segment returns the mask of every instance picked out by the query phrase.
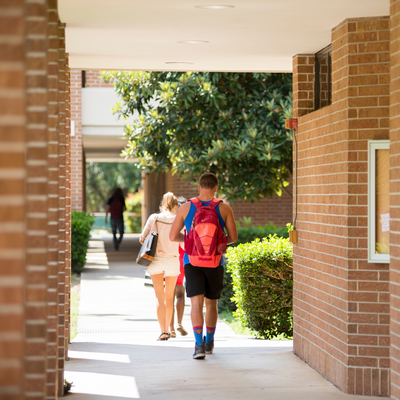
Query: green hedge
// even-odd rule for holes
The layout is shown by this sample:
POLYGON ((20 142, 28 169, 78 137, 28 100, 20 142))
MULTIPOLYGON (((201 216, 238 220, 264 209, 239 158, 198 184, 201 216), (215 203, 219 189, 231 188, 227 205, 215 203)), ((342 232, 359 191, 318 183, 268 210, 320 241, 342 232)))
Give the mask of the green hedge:
MULTIPOLYGON (((249 243, 257 239, 262 239, 275 234, 280 237, 288 238, 289 235, 286 227, 276 227, 272 222, 263 226, 251 227, 238 227, 238 240, 234 244, 228 247, 235 247, 241 244, 249 243)), ((235 303, 231 300, 234 294, 233 289, 233 284, 231 275, 229 271, 225 270, 223 286, 220 299, 218 302, 218 309, 220 313, 227 310, 231 311, 235 311, 237 307, 235 303)))
POLYGON ((280 237, 288 238, 289 236, 288 232, 287 227, 278 227, 273 224, 274 223, 270 223, 263 226, 249 227, 237 227, 238 235, 238 239, 236 243, 235 241, 234 247, 238 246, 239 244, 248 243, 253 241, 258 238, 261 239, 275 234, 280 237))
POLYGON ((94 218, 89 214, 82 212, 72 211, 71 216, 71 229, 72 233, 71 242, 71 267, 73 273, 80 273, 84 267, 86 260, 86 255, 89 241, 90 237, 90 232, 91 228, 94 223, 94 218))
POLYGON ((241 323, 243 327, 247 327, 254 331, 258 337, 270 339, 280 335, 287 339, 293 336, 292 313, 293 269, 292 265, 293 255, 292 245, 288 239, 271 236, 262 241, 258 239, 252 242, 229 248, 227 252, 228 263, 227 268, 232 275, 233 280, 234 298, 237 308, 234 314, 241 323))

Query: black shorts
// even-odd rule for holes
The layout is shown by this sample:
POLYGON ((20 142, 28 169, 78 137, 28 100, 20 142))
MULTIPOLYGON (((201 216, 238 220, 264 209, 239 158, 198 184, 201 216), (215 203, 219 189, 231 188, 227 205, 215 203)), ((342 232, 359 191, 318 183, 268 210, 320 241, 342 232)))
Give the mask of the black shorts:
POLYGON ((220 298, 223 285, 224 269, 223 265, 214 268, 197 267, 187 263, 184 267, 185 271, 187 297, 193 297, 197 295, 205 295, 206 298, 214 300, 220 298))

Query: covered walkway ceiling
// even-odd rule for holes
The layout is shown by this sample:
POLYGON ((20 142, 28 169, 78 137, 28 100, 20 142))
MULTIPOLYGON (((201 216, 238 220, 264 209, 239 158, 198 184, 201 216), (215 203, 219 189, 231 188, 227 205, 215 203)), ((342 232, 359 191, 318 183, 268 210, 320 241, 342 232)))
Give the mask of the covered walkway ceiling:
POLYGON ((60 20, 66 23, 66 44, 70 57, 70 67, 74 69, 97 69, 229 71, 292 72, 292 55, 303 53, 314 53, 330 43, 331 29, 346 18, 389 15, 389 0, 180 0, 64 0, 59 0, 60 20), (231 6, 224 8, 204 8, 204 6, 217 6, 221 5, 231 6), (200 43, 188 43, 184 41, 200 41, 200 43))

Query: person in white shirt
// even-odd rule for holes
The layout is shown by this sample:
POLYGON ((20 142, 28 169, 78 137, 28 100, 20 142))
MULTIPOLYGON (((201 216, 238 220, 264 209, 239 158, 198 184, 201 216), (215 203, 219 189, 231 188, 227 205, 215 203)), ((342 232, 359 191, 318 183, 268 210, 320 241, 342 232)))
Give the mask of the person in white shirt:
POLYGON ((140 238, 140 243, 143 243, 147 235, 152 231, 158 232, 158 240, 157 247, 154 259, 148 267, 147 271, 151 277, 157 301, 156 305, 157 311, 157 315, 161 330, 161 334, 157 340, 168 340, 170 337, 169 328, 174 306, 174 292, 177 279, 180 272, 179 257, 179 243, 168 240, 172 224, 175 219, 178 206, 178 201, 172 192, 167 192, 163 197, 159 214, 153 214, 148 218, 140 238))

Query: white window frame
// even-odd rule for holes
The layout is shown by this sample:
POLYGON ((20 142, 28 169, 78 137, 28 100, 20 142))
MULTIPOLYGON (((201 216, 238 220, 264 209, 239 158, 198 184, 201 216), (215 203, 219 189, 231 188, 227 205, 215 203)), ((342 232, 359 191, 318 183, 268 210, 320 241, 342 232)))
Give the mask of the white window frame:
POLYGON ((390 263, 390 254, 375 254, 376 244, 376 169, 376 154, 375 150, 380 149, 390 149, 390 140, 369 140, 368 143, 368 263, 390 263))

